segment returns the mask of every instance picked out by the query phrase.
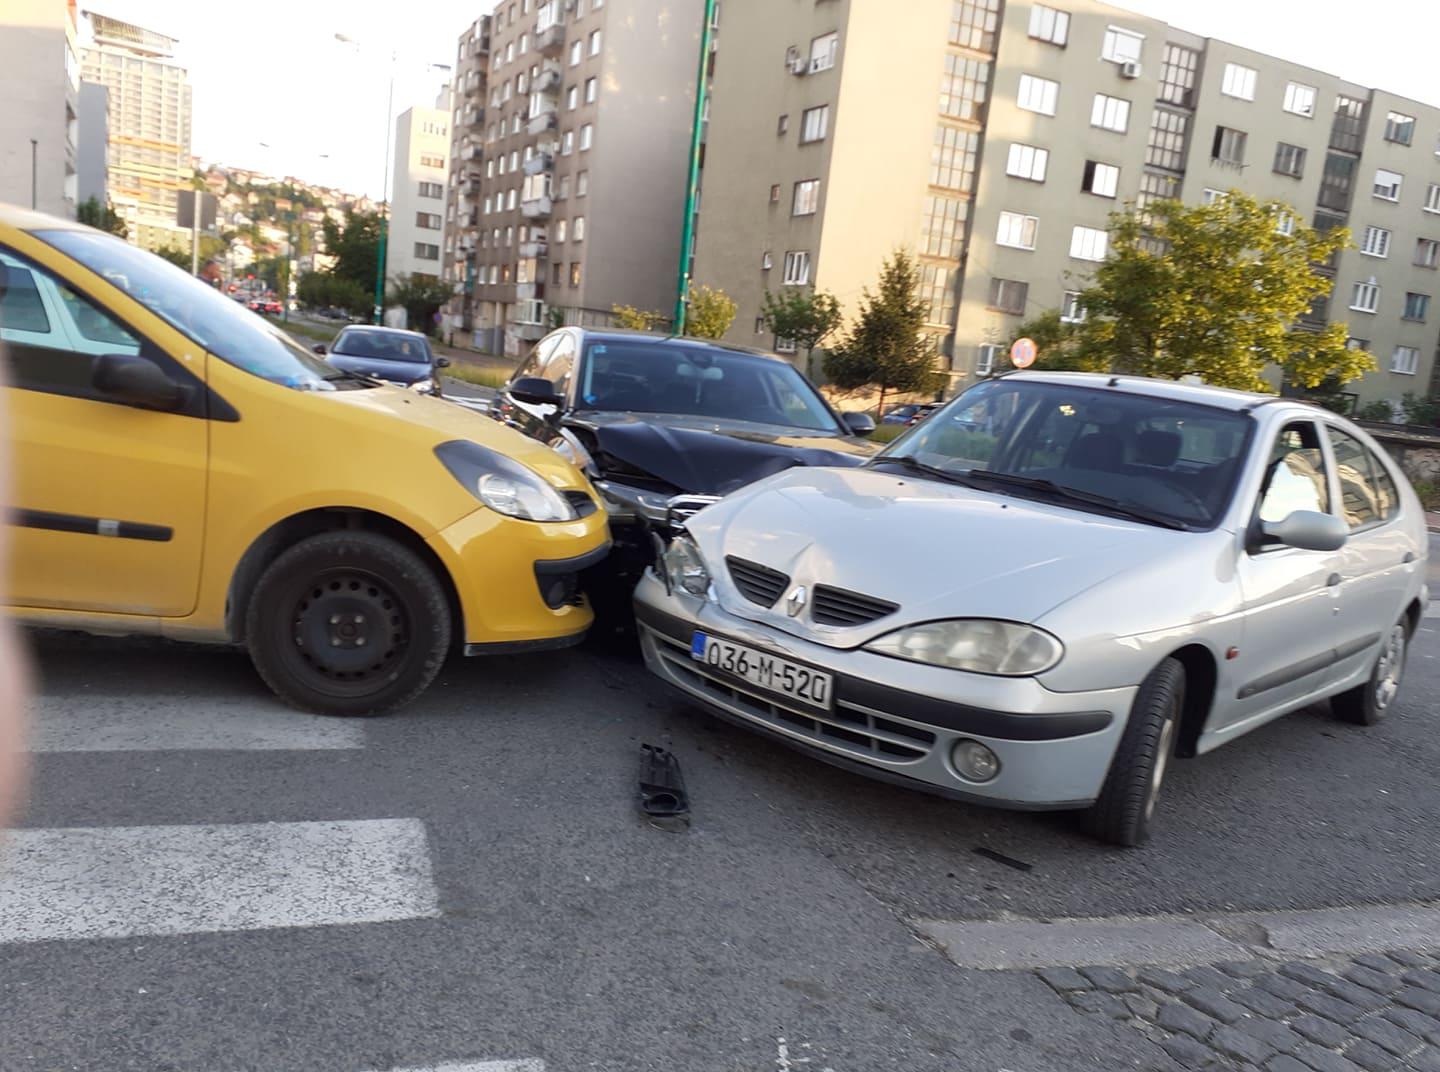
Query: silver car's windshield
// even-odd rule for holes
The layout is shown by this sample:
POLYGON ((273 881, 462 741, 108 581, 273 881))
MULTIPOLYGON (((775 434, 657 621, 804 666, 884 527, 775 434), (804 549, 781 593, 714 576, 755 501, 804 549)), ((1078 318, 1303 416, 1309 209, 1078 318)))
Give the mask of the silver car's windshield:
POLYGON ((987 382, 970 389, 896 443, 872 464, 911 459, 916 471, 931 470, 938 479, 951 474, 1000 491, 1065 497, 1066 504, 1086 508, 1085 497, 1098 507, 1102 499, 1139 514, 1193 527, 1210 528, 1223 516, 1247 450, 1253 421, 1243 413, 1112 390, 1007 379, 987 382))

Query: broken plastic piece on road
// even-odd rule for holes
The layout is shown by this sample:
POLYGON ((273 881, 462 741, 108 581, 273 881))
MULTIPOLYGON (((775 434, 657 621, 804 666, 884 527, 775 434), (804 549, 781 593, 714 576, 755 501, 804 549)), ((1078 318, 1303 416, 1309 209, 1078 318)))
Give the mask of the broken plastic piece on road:
POLYGON ((642 743, 642 751, 639 782, 641 811, 651 818, 677 818, 688 816, 689 810, 688 796, 678 762, 672 753, 659 747, 642 743))
POLYGON ((1022 861, 986 847, 981 846, 974 849, 975 853, 1020 871, 1030 871, 1034 868, 1032 864, 1022 861))

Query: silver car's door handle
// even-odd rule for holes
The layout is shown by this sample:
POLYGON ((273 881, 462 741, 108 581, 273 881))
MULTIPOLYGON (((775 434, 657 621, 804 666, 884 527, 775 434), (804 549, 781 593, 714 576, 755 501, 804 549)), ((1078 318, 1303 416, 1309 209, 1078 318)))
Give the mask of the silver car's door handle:
POLYGON ((1408 551, 1403 558, 1403 564, 1409 564, 1414 562, 1416 558, 1414 551, 1408 551))
POLYGON ((1327 579, 1327 587, 1334 587, 1339 585, 1342 579, 1340 573, 1331 573, 1327 579))

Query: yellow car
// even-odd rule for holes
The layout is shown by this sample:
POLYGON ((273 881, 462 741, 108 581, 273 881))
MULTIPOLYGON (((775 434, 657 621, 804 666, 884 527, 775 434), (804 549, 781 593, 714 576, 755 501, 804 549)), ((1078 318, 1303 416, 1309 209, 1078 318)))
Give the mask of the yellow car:
POLYGON ((260 676, 287 702, 310 711, 355 715, 379 713, 415 697, 430 683, 452 648, 470 655, 564 646, 579 639, 592 621, 576 577, 609 549, 606 518, 583 475, 551 449, 451 403, 348 374, 313 356, 267 322, 162 259, 94 229, 0 205, 0 339, 8 356, 7 415, 14 452, 13 563, 6 591, 9 612, 25 623, 111 634, 143 634, 247 647, 260 676))

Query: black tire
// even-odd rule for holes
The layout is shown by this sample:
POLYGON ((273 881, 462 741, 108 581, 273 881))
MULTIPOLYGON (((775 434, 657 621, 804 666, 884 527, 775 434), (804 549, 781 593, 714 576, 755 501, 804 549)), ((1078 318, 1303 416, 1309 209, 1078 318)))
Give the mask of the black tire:
POLYGON ((330 715, 361 716, 382 714, 414 698, 433 681, 447 654, 452 631, 446 594, 430 567, 415 553, 388 537, 361 531, 338 531, 306 538, 283 552, 262 574, 246 612, 246 639, 251 658, 261 678, 285 702, 304 711, 330 715))
POLYGON ((1408 647, 1408 619, 1403 617, 1392 628, 1383 640, 1370 676, 1365 683, 1331 698, 1332 712, 1343 721, 1362 726, 1372 726, 1383 720, 1392 705, 1401 685, 1408 647))
POLYGON ((1139 846, 1149 837, 1156 803, 1173 753, 1185 694, 1186 674, 1181 662, 1167 657, 1143 680, 1099 797, 1082 815, 1086 831, 1102 841, 1125 847, 1139 846))

